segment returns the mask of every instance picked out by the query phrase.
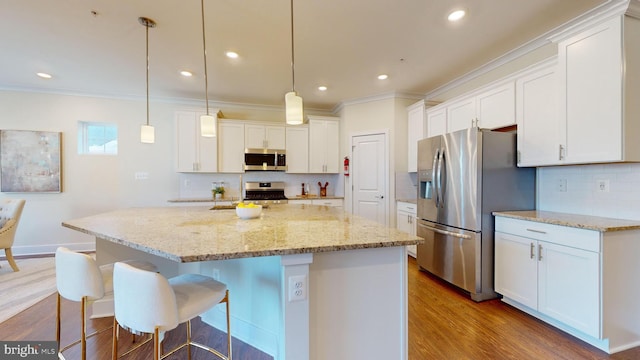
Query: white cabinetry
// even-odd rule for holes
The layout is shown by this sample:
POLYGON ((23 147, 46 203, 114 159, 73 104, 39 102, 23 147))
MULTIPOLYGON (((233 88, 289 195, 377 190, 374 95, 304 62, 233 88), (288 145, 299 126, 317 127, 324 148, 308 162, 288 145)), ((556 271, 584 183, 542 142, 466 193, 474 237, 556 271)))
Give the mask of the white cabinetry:
POLYGON ((407 136, 408 150, 407 162, 408 172, 417 172, 417 142, 425 137, 425 104, 423 99, 407 108, 408 118, 407 136))
MULTIPOLYGON (((637 260, 640 255, 640 245, 637 240, 640 230, 615 231, 593 230, 504 217, 498 215, 495 219, 495 291, 503 296, 503 301, 547 322, 609 353, 620 351, 637 345, 640 341, 640 325, 637 320, 640 315, 635 299, 640 296, 640 292, 634 284, 640 267, 637 260)), ((612 220, 584 216, 586 223, 601 224, 612 220)), ((567 218, 566 214, 558 214, 567 218)))
POLYGON ((640 161, 640 125, 637 120, 640 115, 640 109, 637 105, 638 92, 640 88, 640 20, 625 16, 617 16, 612 19, 559 42, 558 57, 558 69, 560 94, 559 99, 561 130, 561 141, 557 146, 559 150, 559 161, 563 164, 577 164, 607 162, 640 161))
POLYGON ((445 134, 447 131, 447 109, 445 105, 438 105, 437 107, 431 108, 427 110, 427 137, 431 137, 445 134))
POLYGON ((533 71, 519 77, 516 81, 516 110, 517 128, 518 166, 529 166, 548 165, 560 163, 560 146, 562 142, 560 138, 561 126, 558 122, 558 109, 557 104, 558 92, 557 88, 558 82, 555 58, 551 62, 547 62, 533 71))
POLYGON ((515 114, 515 82, 511 79, 497 84, 493 84, 473 92, 438 105, 427 112, 428 132, 429 137, 473 127, 479 127, 485 129, 494 129, 514 125, 516 121, 515 114))
MULTIPOLYGON (((217 137, 202 137, 200 134, 200 122, 199 118, 203 113, 188 111, 176 112, 176 126, 177 152, 176 159, 178 172, 217 172, 217 137)), ((213 115, 218 111, 212 111, 213 115)))
POLYGON ((226 121, 220 120, 218 123, 219 153, 219 172, 224 173, 240 173, 244 171, 244 134, 245 126, 242 122, 235 120, 226 121))
POLYGON ((309 173, 309 130, 307 126, 298 125, 300 126, 294 126, 286 127, 286 151, 287 173, 309 173))
POLYGON ((251 149, 285 149, 286 145, 285 136, 285 126, 273 126, 253 124, 245 124, 245 132, 244 147, 251 149))
MULTIPOLYGON (((408 233, 412 235, 416 235, 417 213, 416 214, 417 208, 416 204, 398 201, 397 204, 397 210, 396 227, 400 230, 408 233)), ((417 245, 411 245, 407 246, 407 250, 408 254, 415 258, 417 251, 417 245)))
POLYGON ((318 116, 308 116, 309 120, 309 173, 338 173, 340 168, 339 153, 339 125, 338 118, 318 116))

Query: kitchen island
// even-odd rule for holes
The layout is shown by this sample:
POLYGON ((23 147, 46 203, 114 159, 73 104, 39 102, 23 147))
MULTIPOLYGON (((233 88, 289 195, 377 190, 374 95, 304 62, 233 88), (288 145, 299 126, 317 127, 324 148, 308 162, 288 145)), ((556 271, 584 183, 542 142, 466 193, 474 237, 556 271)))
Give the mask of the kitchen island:
MULTIPOLYGON (((422 239, 331 207, 308 205, 279 205, 264 209, 259 219, 240 220, 233 210, 213 210, 199 206, 125 209, 63 222, 63 226, 95 236, 97 261, 103 263, 127 259, 153 261, 166 277, 187 272, 197 272, 218 278, 230 288, 232 335, 279 359, 304 359, 407 358, 407 258, 405 246, 418 244, 422 239), (294 283, 302 284, 302 293, 293 291, 294 283)), ((202 317, 207 323, 224 330, 224 315, 217 306, 202 317)))

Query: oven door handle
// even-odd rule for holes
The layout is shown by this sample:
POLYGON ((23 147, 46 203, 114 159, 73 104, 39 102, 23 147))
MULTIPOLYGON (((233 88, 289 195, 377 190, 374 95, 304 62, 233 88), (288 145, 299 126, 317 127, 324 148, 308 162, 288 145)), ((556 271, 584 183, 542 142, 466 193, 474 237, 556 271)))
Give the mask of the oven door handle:
POLYGON ((469 235, 456 233, 454 232, 443 230, 438 229, 430 226, 425 225, 421 223, 418 223, 418 226, 422 227, 434 232, 444 235, 451 236, 462 239, 471 239, 471 236, 469 235))

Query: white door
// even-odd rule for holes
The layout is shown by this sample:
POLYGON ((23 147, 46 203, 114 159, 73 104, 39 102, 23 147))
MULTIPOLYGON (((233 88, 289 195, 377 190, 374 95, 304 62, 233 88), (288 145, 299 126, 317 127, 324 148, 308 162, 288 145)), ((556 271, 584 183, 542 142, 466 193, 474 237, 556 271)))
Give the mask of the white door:
POLYGON ((385 134, 374 134, 370 135, 352 136, 353 179, 353 214, 364 217, 388 226, 387 206, 388 202, 387 189, 387 159, 386 138, 385 134))

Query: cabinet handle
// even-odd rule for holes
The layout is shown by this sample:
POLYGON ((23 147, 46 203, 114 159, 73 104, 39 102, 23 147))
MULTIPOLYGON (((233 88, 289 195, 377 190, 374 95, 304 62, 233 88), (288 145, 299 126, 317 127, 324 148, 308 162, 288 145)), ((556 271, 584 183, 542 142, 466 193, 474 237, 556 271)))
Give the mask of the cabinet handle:
POLYGON ((521 162, 521 153, 518 149, 517 154, 517 163, 520 164, 521 162))
POLYGON ((563 153, 564 149, 563 145, 560 144, 559 147, 559 160, 563 160, 563 153))
POLYGON ((533 259, 534 259, 534 251, 535 247, 533 242, 531 242, 530 245, 530 258, 533 259))
POLYGON ((539 244, 538 247, 538 261, 542 261, 543 258, 542 255, 543 248, 541 244, 539 244))
POLYGON ((543 234, 547 234, 545 233, 547 232, 543 231, 532 229, 527 228, 526 230, 531 232, 543 234))

